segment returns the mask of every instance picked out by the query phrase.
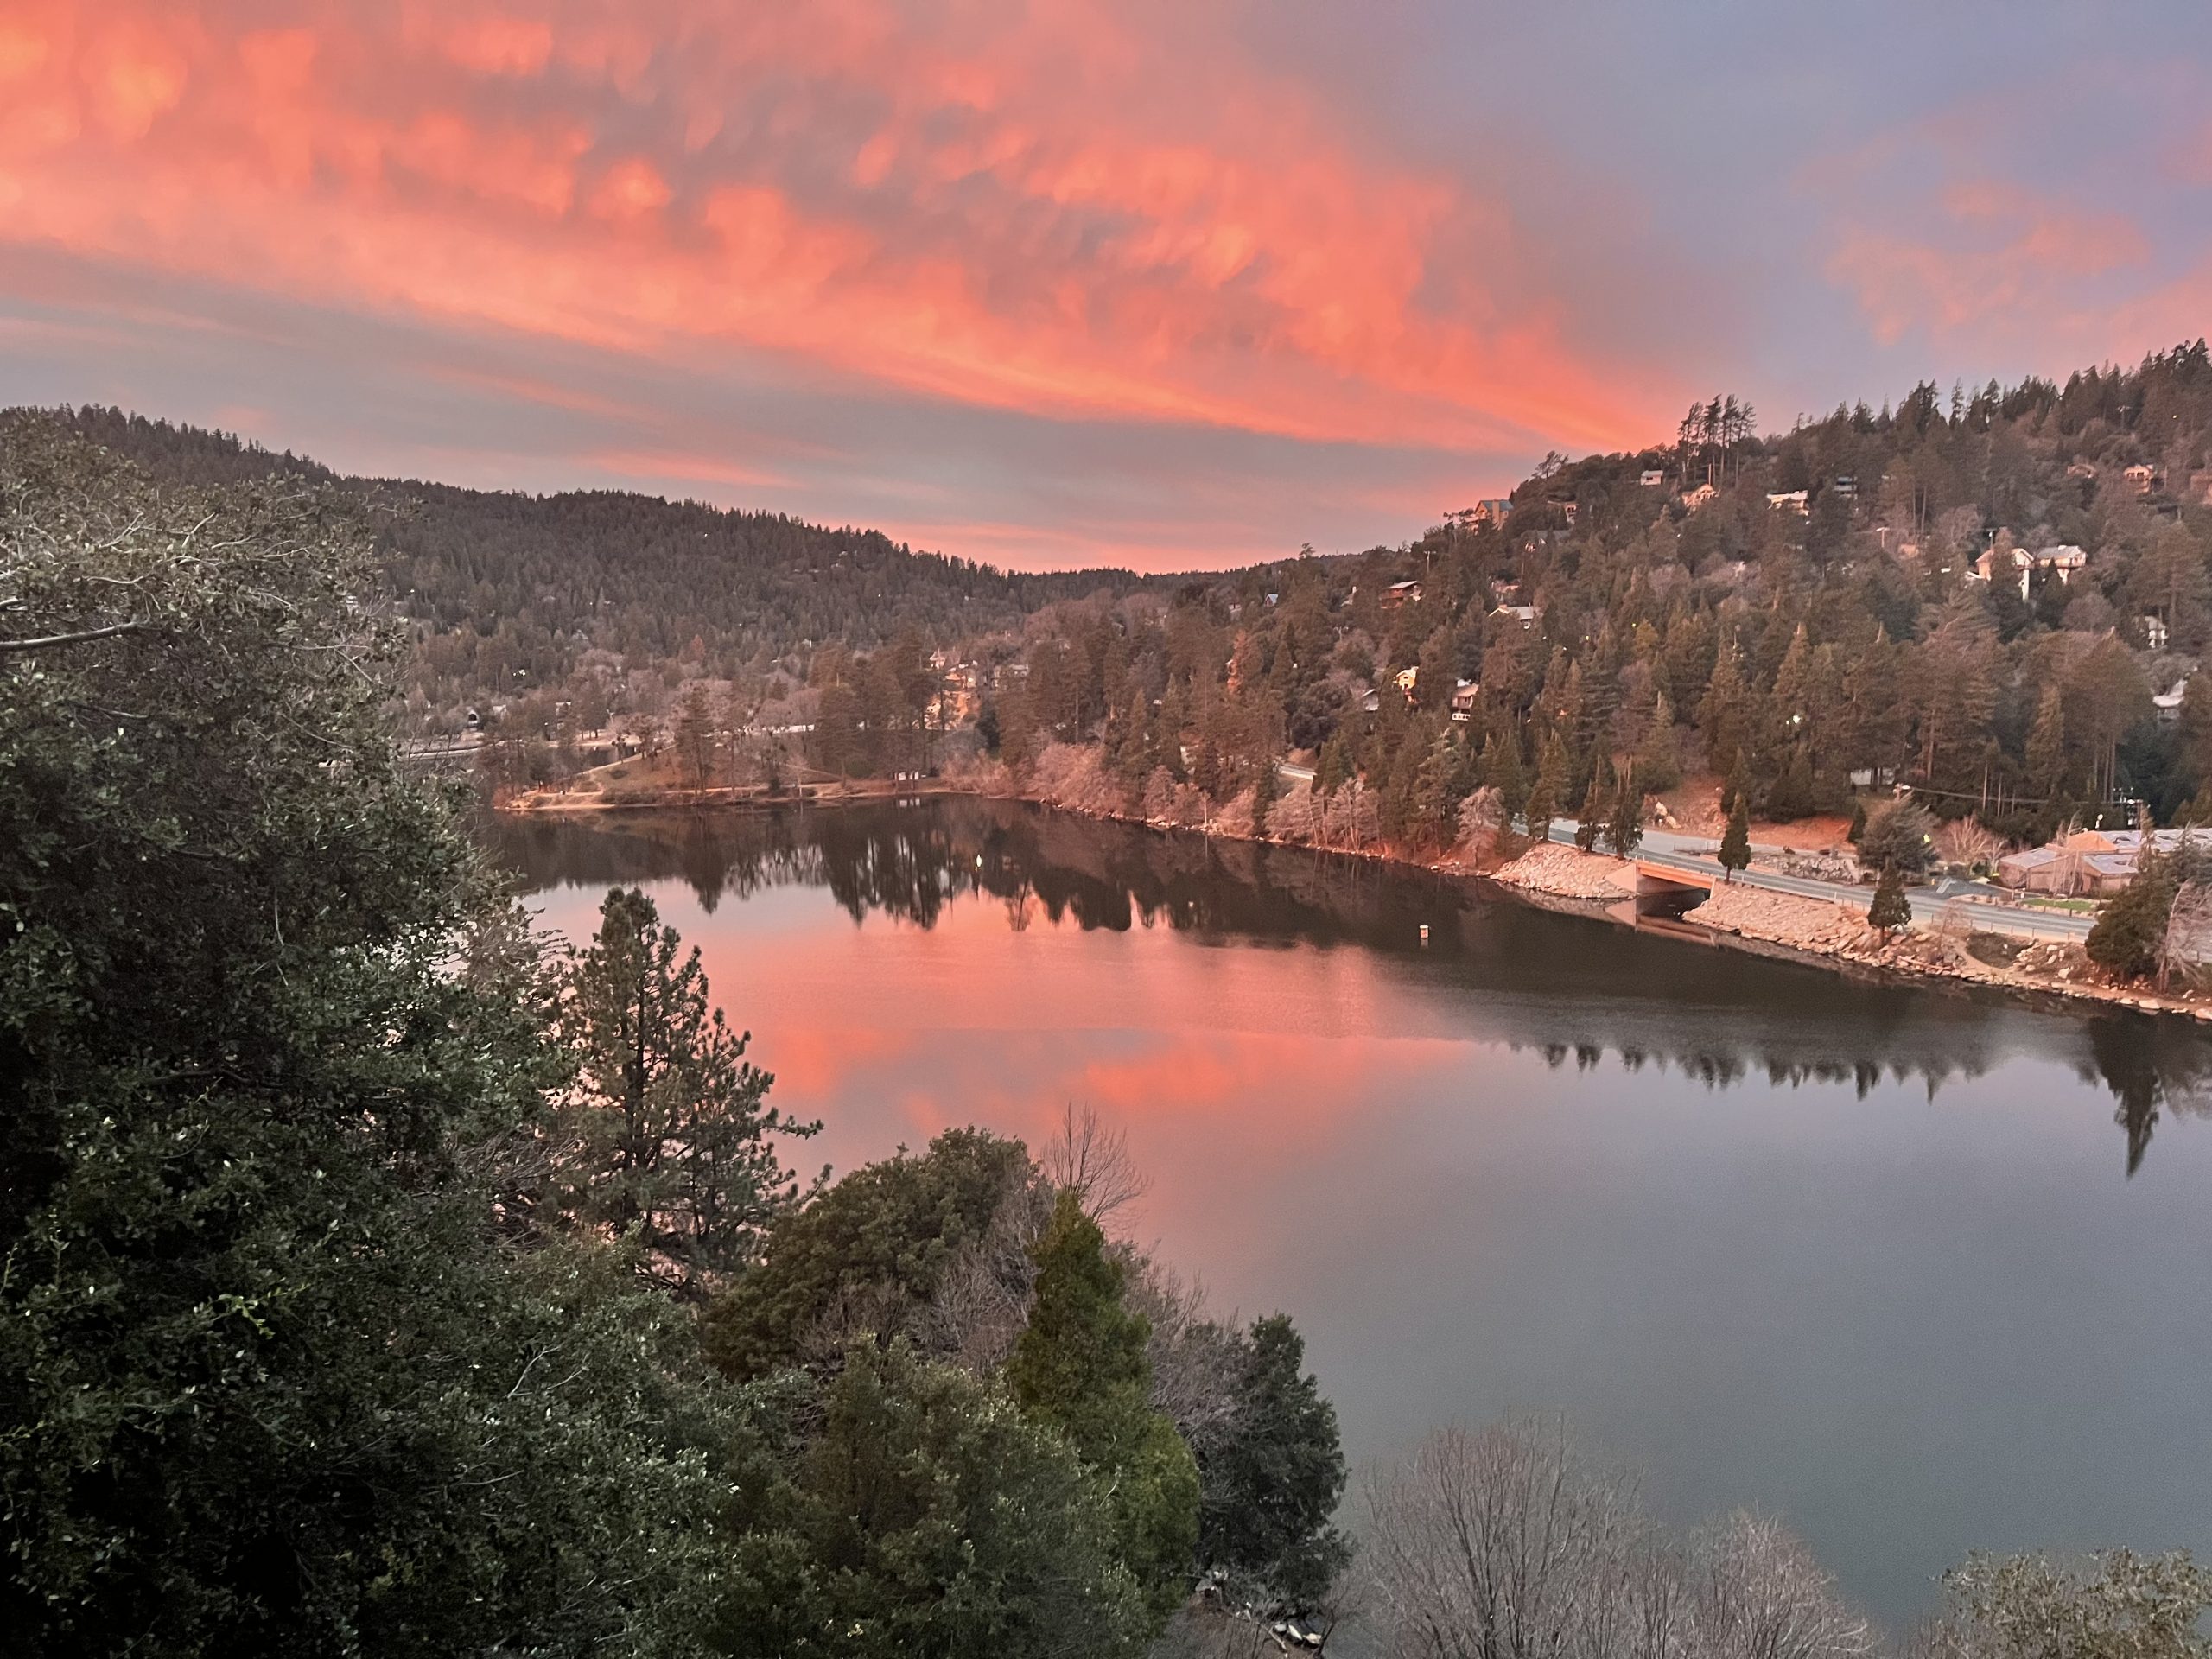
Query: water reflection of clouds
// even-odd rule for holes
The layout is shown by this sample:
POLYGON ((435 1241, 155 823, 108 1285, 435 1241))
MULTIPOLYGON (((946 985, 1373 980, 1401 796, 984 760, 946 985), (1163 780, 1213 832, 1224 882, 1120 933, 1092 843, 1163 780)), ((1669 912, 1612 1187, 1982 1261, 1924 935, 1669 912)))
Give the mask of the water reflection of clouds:
MULTIPOLYGON (((582 887, 682 880, 709 918, 726 898, 747 903, 742 942, 697 929, 715 985, 741 1020, 761 1002, 836 1004, 881 953, 868 949, 868 927, 906 927, 913 982, 847 1026, 782 1022, 777 1052, 760 1055, 804 1111, 842 1093, 849 1075, 900 1091, 898 1030, 991 1028, 994 1075, 971 1077, 963 1090, 1006 1112, 1038 1100, 1170 1101, 1202 1111, 1205 1078, 1220 1092, 1266 1071, 1286 1112, 1329 1107, 1357 1082, 1310 1053, 1285 1061, 1279 1046, 1188 1046, 1178 1059, 1086 1060, 1089 1072, 1013 1074, 1004 1033, 1027 1029, 1173 1029, 1196 1013, 1213 1027, 1290 1037, 1349 1032, 1534 1050, 1549 1066, 1590 1070, 1608 1052, 1630 1072, 1650 1064, 1719 1090, 1758 1078, 1774 1087, 1847 1086, 1862 1100, 1883 1082, 1919 1081, 1929 1096, 2022 1048, 2057 1055, 2113 1093, 2132 1174, 2163 1116, 2205 1111, 2212 1048, 2193 1027, 2125 1013, 2044 1014, 1947 988, 1886 985, 1538 911, 1442 877, 1289 849, 1217 843, 963 798, 915 809, 849 809, 748 816, 652 815, 582 824, 537 820, 499 826, 501 850, 531 883, 582 887), (1294 974, 1243 974, 1210 952, 1162 954, 1139 946, 1156 929, 1198 944, 1302 950, 1311 957, 1294 974), (1058 958, 1044 940, 1065 927, 1124 938, 1121 950, 1058 958), (817 925, 823 893, 856 923, 859 938, 824 937, 817 925)), ((917 1127, 941 1109, 963 1122, 960 1103, 912 1103, 917 1127)))
POLYGON ((969 1122, 1039 1141, 1070 1103, 1091 1104, 1125 1131, 1154 1187, 1128 1224, 1232 1308, 1294 1311, 1356 1459, 1395 1452, 1438 1421, 1555 1407, 1649 1471, 1655 1503, 1683 1522, 1752 1503, 1785 1513, 1853 1589, 1901 1618, 1923 1608, 1929 1579, 1970 1548, 2109 1542, 2205 1548, 2200 1383, 2212 1368, 2212 1323, 2190 1316, 2205 1267, 2212 1139, 2171 1131, 2206 1076, 2208 1045, 2191 1027, 1867 982, 1487 899, 1465 885, 1343 861, 1211 845, 979 802, 924 810, 521 826, 507 840, 550 925, 584 933, 607 885, 644 882, 703 956, 716 992, 776 1079, 778 1103, 826 1125, 793 1161, 844 1168, 969 1122))

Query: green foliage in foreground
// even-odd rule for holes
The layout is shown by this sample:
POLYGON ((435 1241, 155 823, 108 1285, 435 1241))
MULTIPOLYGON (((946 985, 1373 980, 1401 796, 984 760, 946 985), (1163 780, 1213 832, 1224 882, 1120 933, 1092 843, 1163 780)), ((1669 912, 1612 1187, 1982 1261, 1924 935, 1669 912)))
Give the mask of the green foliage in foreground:
POLYGON ((760 1092, 664 938, 634 905, 616 919, 641 971, 570 987, 573 1047, 554 1039, 553 975, 479 871, 450 807, 399 773, 380 718, 386 643, 364 619, 365 550, 344 512, 304 486, 169 495, 36 422, 0 421, 0 1625, 11 1652, 164 1655, 1130 1654, 1154 1620, 1116 1541, 1110 1502, 1058 1432, 1018 1411, 998 1383, 893 1354, 849 1356, 833 1374, 729 1384, 702 1362, 693 1322, 636 1267, 722 1268, 775 1206, 713 1207, 779 1189, 760 1092), (644 1072, 611 1064, 604 1027, 639 986, 670 1002, 644 1072), (720 1103, 712 1181, 684 1160, 710 1142, 668 1127, 720 1103), (620 1128, 594 1160, 571 1110, 613 1110, 620 1128), (563 1174, 611 1206, 563 1220, 563 1174))
POLYGON ((1109 1504, 1061 1437, 1026 1417, 1000 1386, 952 1366, 923 1362, 904 1341, 882 1351, 864 1341, 847 1351, 840 1371, 823 1383, 793 1378, 792 1414, 819 1425, 789 1470, 769 1466, 766 1487, 757 1486, 735 1560, 745 1592, 728 1600, 708 1635, 714 1649, 753 1659, 785 1659, 785 1656, 1007 1656, 1009 1659, 1121 1655, 1138 1651, 1152 1622, 1131 1574, 1115 1557, 1109 1504))
POLYGON ((1234 1581, 1260 1581, 1293 1606, 1306 1609, 1321 1603, 1351 1557, 1350 1543, 1330 1524, 1347 1480, 1334 1408, 1303 1368, 1305 1344, 1289 1319, 1280 1314, 1257 1320, 1240 1348, 1239 1408, 1228 1433, 1203 1461, 1199 1553, 1207 1566, 1227 1572, 1234 1581))
POLYGON ((0 656, 0 1114, 7 1123, 0 1228, 0 1626, 30 1652, 250 1653, 659 1650, 715 1586, 709 1458, 726 1411, 663 1302, 626 1295, 597 1251, 515 1251, 495 1230, 498 1150, 527 1125, 556 1072, 524 985, 500 972, 454 973, 474 938, 502 924, 443 805, 398 775, 379 721, 376 639, 346 601, 364 569, 362 543, 312 491, 272 486, 234 496, 157 495, 111 461, 26 421, 0 425, 0 531, 10 637, 93 636, 0 656))
POLYGON ((1027 1411, 1064 1433, 1086 1465, 1100 1471, 1110 1487, 1120 1549, 1162 1618, 1187 1595, 1197 1541, 1199 1481, 1192 1454, 1168 1418, 1152 1408, 1147 1322, 1122 1305, 1123 1268, 1107 1251, 1103 1234, 1071 1192, 1063 1192, 1033 1254, 1039 1271, 1030 1320, 1007 1367, 1007 1380, 1027 1411))
POLYGON ((836 1311, 855 1308, 881 1338, 914 1332, 950 1268, 985 1236, 1011 1189, 1027 1178, 1031 1165, 1021 1144, 969 1128, 939 1135, 924 1157, 903 1154, 857 1170, 830 1186, 805 1207, 780 1217, 768 1236, 761 1262, 707 1309, 702 1329, 708 1354, 724 1372, 735 1378, 759 1376, 802 1360, 836 1311))

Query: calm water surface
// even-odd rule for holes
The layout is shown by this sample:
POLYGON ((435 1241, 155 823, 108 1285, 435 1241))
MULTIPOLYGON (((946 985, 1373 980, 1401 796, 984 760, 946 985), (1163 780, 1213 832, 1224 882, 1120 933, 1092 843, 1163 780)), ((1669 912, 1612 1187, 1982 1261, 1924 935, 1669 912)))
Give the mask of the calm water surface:
POLYGON ((551 927, 584 938, 607 886, 641 883, 692 942, 785 1107, 827 1126, 796 1161, 845 1169, 968 1122, 1041 1141, 1072 1102, 1122 1125, 1154 1181, 1135 1230, 1230 1308, 1294 1313, 1357 1459, 1392 1454, 1439 1422, 1563 1408, 1589 1440, 1643 1469, 1654 1508, 1682 1522, 1748 1503, 1787 1516, 1864 1605, 1894 1624, 1932 1605, 1931 1577, 1969 1549, 2126 1544, 2212 1552, 2212 1046, 2192 1027, 2130 1015, 2034 1010, 1962 993, 1878 985, 1530 908, 1471 885, 1285 850, 1220 846, 991 804, 955 799, 903 809, 500 826, 494 833, 551 927))

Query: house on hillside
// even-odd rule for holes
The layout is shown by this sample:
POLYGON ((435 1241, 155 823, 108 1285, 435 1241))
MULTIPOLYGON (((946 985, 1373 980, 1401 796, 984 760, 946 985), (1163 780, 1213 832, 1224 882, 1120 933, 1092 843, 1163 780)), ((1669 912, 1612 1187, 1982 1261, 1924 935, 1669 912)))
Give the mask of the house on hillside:
POLYGON ((1523 631, 1533 629, 1538 620, 1538 612, 1535 607, 1526 605, 1499 605, 1490 613, 1495 618, 1503 618, 1516 623, 1523 631))
POLYGON ((1679 499, 1685 506, 1694 512, 1715 498, 1719 492, 1709 480, 1681 493, 1679 499))
POLYGON ((2032 575, 2039 571, 2055 574, 2062 584, 2069 584, 2074 575, 2087 567, 2088 555, 2077 545, 2067 544, 2036 550, 2016 547, 1992 548, 1980 556, 1968 570, 1969 579, 1987 582, 2001 579, 2015 582, 2023 599, 2028 595, 2032 575))
POLYGON ((2162 722, 2171 723, 2179 720, 2190 677, 2184 673, 2165 692, 2154 694, 2152 699, 2158 720, 2162 722))
POLYGON ((1656 488, 1662 486, 1665 481, 1665 473, 1660 469, 1644 469, 1639 474, 1639 486, 1645 488, 1656 488))
POLYGON ((1786 511, 1802 516, 1808 512, 1808 492, 1805 490, 1767 493, 1765 499, 1770 509, 1786 511))
POLYGON ((1408 603, 1418 604, 1421 598, 1421 584, 1417 579, 1392 582, 1382 596, 1382 604, 1385 609, 1395 609, 1408 603))
POLYGON ((1475 527, 1485 524, 1502 527, 1512 507, 1509 498, 1490 498, 1478 500, 1472 510, 1470 521, 1475 527))
POLYGON ((2122 474, 2123 480, 2135 489, 2138 494, 2148 494, 2156 487, 2158 481, 2155 469, 2146 463, 2137 463, 2124 468, 2122 474))
POLYGON ((1478 682, 1460 678, 1456 682, 1451 702, 1452 718, 1456 721, 1464 722, 1470 721, 1479 702, 1480 688, 1478 682))

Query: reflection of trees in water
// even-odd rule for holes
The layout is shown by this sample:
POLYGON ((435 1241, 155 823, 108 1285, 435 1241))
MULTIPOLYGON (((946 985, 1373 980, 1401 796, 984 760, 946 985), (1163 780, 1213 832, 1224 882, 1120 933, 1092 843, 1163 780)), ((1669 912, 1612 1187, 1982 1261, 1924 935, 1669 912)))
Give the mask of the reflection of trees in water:
POLYGON ((1396 946, 1417 937, 1415 885, 1433 892, 1448 885, 1348 859, 1150 831, 969 798, 945 798, 922 808, 851 807, 741 814, 636 814, 609 821, 500 820, 490 831, 498 852, 534 887, 683 880, 710 913, 726 894, 742 899, 766 887, 824 887, 856 920, 873 912, 930 927, 956 896, 982 893, 1003 900, 1019 925, 1033 912, 1090 930, 1160 925, 1201 932, 1396 946))
MULTIPOLYGON (((2075 1066, 2084 1083, 2104 1085, 2119 1103, 2113 1119, 2126 1137, 2126 1172, 2132 1177, 2141 1166, 2161 1113, 2212 1118, 2212 1043, 2189 1021, 2117 1011, 2092 1016, 2078 1022, 2086 1049, 2075 1066)), ((1658 1052, 1633 1040, 1613 1042, 1584 1039, 1510 1044, 1516 1050, 1533 1046, 1554 1070, 1572 1058, 1578 1072, 1599 1067, 1610 1048, 1624 1071, 1633 1073, 1652 1062, 1713 1087, 1728 1088, 1760 1071, 1775 1088, 1814 1084, 1851 1086, 1862 1100, 1887 1076, 1897 1084, 1921 1078, 1932 1102, 1946 1081, 1979 1077, 1990 1068, 1987 1052, 1883 1060, 1791 1057, 1760 1050, 1735 1051, 1690 1045, 1658 1052)))
MULTIPOLYGON (((1509 1044, 1587 1071, 1610 1050, 1631 1073, 1651 1063, 1720 1089, 1762 1074, 1773 1087, 1847 1084, 1863 1099, 1884 1079, 1923 1081, 1931 1100, 1947 1081, 1981 1076, 2036 1017, 1970 995, 1849 980, 1827 972, 1478 898, 1462 882, 1363 860, 1148 830, 997 802, 950 797, 918 807, 847 807, 747 814, 670 813, 589 822, 503 820, 490 832, 499 854, 534 887, 684 880, 710 913, 722 899, 780 887, 824 887, 856 921, 875 913, 928 928, 962 895, 996 899, 1015 931, 1042 918, 1089 930, 1158 926, 1251 944, 1356 944, 1407 965, 1418 986, 1445 990, 1455 1015, 1478 1020, 1509 1044)), ((2118 1101, 2130 1173, 2139 1166, 2161 1111, 2212 1116, 2212 1044, 2189 1022, 2118 1011, 2071 1021, 2075 1061, 2085 1081, 2103 1083, 2118 1101)), ((2063 1014, 2040 1029, 2066 1036, 2063 1014)))
POLYGON ((2114 1116, 2126 1137, 2126 1172, 2132 1177, 2142 1163, 2162 1108, 2183 1116, 2212 1116, 2212 1046, 2192 1027, 2179 1020, 2154 1020, 2141 1015, 2118 1014, 2096 1016, 2088 1022, 2090 1058, 2079 1068, 2085 1082, 2102 1081, 2120 1103, 2114 1116))
MULTIPOLYGON (((1988 1069, 1986 1055, 1966 1059, 1926 1055, 1909 1060, 1791 1057, 1757 1048, 1737 1051, 1689 1045, 1659 1052, 1635 1043, 1620 1043, 1612 1049, 1624 1070, 1634 1074, 1650 1063, 1662 1071, 1674 1071, 1711 1087, 1727 1088, 1761 1074, 1772 1087, 1796 1087, 1810 1084, 1852 1086, 1858 1098, 1865 1099, 1887 1074, 1896 1084, 1920 1078, 1932 1101, 1943 1084, 1955 1077, 1974 1078, 1988 1069)), ((1552 1040, 1535 1046, 1554 1071, 1572 1058, 1578 1071, 1590 1071, 1601 1065, 1608 1050, 1605 1042, 1584 1040, 1570 1043, 1552 1040)))

